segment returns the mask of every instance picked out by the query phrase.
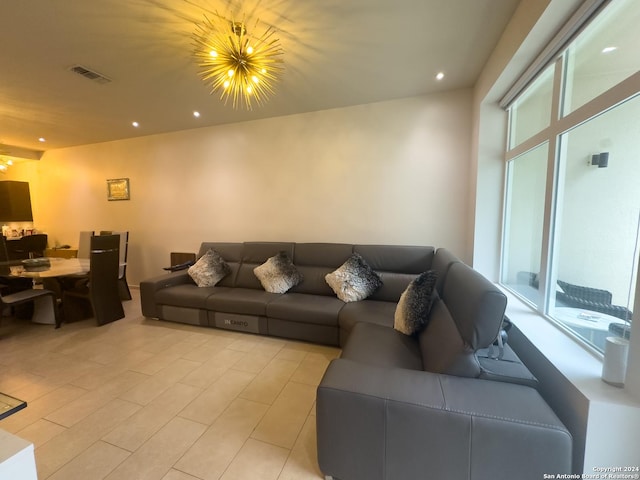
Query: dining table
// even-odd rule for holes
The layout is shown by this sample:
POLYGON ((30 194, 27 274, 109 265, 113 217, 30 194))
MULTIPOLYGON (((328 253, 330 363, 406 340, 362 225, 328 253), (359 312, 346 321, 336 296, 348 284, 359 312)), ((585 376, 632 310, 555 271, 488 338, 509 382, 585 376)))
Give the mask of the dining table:
MULTIPOLYGON (((90 269, 90 260, 83 258, 40 257, 32 259, 0 261, 0 277, 11 278, 29 278, 33 280, 34 288, 47 288, 54 290, 62 291, 62 278, 82 275, 88 273, 90 269)), ((55 324, 55 319, 53 313, 46 303, 41 301, 35 301, 32 323, 55 324)))
POLYGON ((32 279, 50 278, 87 273, 90 268, 90 263, 89 259, 79 258, 42 257, 33 259, 21 260, 16 260, 0 262, 0 276, 11 277, 34 278, 32 279))

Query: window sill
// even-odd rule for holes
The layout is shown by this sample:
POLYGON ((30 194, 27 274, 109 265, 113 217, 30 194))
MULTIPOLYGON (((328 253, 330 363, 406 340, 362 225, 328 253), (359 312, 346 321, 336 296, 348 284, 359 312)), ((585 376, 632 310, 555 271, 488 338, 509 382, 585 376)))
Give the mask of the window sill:
POLYGON ((506 315, 552 365, 591 402, 602 402, 636 407, 640 407, 640 403, 623 388, 614 387, 602 381, 602 355, 589 349, 552 322, 533 309, 516 296, 504 288, 498 285, 508 298, 506 315))

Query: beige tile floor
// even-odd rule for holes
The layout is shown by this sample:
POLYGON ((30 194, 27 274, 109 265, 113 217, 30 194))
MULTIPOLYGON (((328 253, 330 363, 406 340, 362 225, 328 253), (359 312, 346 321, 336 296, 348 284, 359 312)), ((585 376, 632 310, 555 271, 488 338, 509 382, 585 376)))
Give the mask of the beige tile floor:
POLYGON ((33 442, 39 479, 62 480, 153 480, 307 480, 323 478, 317 466, 315 435, 315 390, 330 360, 339 354, 339 349, 305 343, 146 319, 141 315, 138 291, 133 291, 134 299, 125 303, 126 318, 98 328, 92 320, 67 324, 60 329, 7 318, 0 320, 0 391, 28 401, 28 408, 0 421, 0 428, 33 442))

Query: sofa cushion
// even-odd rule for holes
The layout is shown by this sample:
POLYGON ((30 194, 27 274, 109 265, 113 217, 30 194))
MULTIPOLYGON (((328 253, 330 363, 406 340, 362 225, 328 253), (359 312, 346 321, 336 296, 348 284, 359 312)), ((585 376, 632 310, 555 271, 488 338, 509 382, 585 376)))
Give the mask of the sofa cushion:
POLYGON ((216 286, 235 287, 235 281, 242 257, 243 245, 242 243, 216 242, 203 242, 200 247, 198 257, 202 256, 210 249, 217 251, 222 257, 230 268, 231 269, 231 273, 223 278, 216 286))
POLYGON ((438 278, 436 284, 436 288, 439 294, 442 295, 444 283, 449 270, 452 264, 460 262, 460 261, 455 255, 445 248, 438 248, 435 253, 432 264, 431 269, 435 270, 438 274, 438 278))
POLYGON ((259 290, 247 288, 237 288, 225 289, 218 294, 212 295, 207 299, 206 306, 209 310, 220 312, 262 316, 266 315, 266 308, 269 303, 277 298, 281 295, 267 292, 261 289, 259 290))
POLYGON ((223 278, 232 272, 230 268, 220 254, 215 249, 209 249, 204 255, 200 257, 196 263, 188 268, 188 274, 194 281, 198 287, 213 287, 223 278))
POLYGON ((339 313, 338 319, 341 330, 351 333, 356 323, 361 322, 371 323, 391 328, 393 327, 394 318, 394 314, 396 307, 396 303, 368 299, 358 302, 346 303, 339 313))
POLYGON ((422 370, 422 360, 418 343, 415 338, 404 335, 391 328, 370 323, 360 322, 355 325, 347 342, 342 351, 341 358, 386 368, 400 368, 416 370, 422 370))
POLYGON ((465 343, 444 301, 437 299, 431 310, 427 326, 418 335, 424 370, 435 373, 440 373, 458 376, 477 378, 481 373, 480 366, 474 354, 474 350, 465 343))
POLYGON ((296 293, 289 292, 270 302, 267 306, 267 317, 272 318, 308 323, 337 326, 338 322, 338 315, 345 303, 334 297, 296 293))
POLYGON ((313 243, 300 243, 295 245, 294 252, 293 262, 303 276, 302 282, 291 289, 291 292, 321 295, 334 296, 335 294, 325 280, 325 276, 333 271, 347 260, 353 252, 353 246, 349 244, 313 243))
POLYGON ((263 288, 253 271, 254 268, 264 263, 269 258, 283 251, 291 258, 293 258, 293 252, 294 244, 285 242, 245 242, 243 247, 242 258, 234 286, 239 287, 263 290, 263 288))
POLYGON ((397 302, 400 296, 407 286, 417 275, 430 269, 434 254, 434 248, 429 246, 378 245, 354 245, 353 252, 358 254, 379 274, 384 284, 371 295, 371 300, 377 300, 397 302))
POLYGON ((406 335, 412 335, 420 331, 427 323, 432 305, 437 294, 435 288, 438 275, 434 270, 430 270, 421 274, 414 280, 409 285, 401 296, 396 308, 394 316, 394 328, 402 333, 406 335))
POLYGON ((283 250, 276 255, 269 258, 266 262, 259 266, 254 268, 254 273, 259 280, 265 291, 272 293, 284 293, 302 281, 302 276, 293 264, 291 259, 283 250))
POLYGON ((154 297, 156 304, 198 308, 202 309, 206 308, 206 302, 209 297, 216 292, 230 290, 226 287, 198 287, 193 283, 177 285, 161 289, 156 292, 154 297))
POLYGON ((336 294, 340 300, 346 302, 359 301, 364 299, 371 295, 374 291, 382 286, 382 281, 380 278, 359 254, 352 254, 343 265, 325 277, 326 281, 336 294))
POLYGON ((487 347, 495 340, 501 327, 507 302, 506 296, 492 283, 478 272, 463 263, 452 263, 448 271, 443 288, 442 297, 447 306, 464 342, 474 350, 487 347))

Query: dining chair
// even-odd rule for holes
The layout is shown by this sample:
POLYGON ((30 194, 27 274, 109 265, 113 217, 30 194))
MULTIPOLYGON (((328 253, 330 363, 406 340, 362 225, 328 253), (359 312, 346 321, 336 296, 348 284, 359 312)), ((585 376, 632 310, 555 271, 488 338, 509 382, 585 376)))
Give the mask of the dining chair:
POLYGON ((131 300, 132 298, 126 277, 128 250, 128 245, 129 231, 100 231, 100 236, 109 235, 120 235, 120 241, 119 247, 120 251, 120 256, 119 275, 118 280, 120 296, 121 300, 131 300))
POLYGON ((47 234, 34 234, 23 236, 19 241, 20 243, 16 251, 23 259, 27 259, 44 257, 44 252, 47 247, 48 238, 47 234))
POLYGON ((9 259, 8 253, 6 245, 6 239, 4 235, 0 235, 0 261, 8 261, 9 259))
POLYGON ((88 281, 81 280, 73 287, 63 292, 63 309, 65 321, 74 321, 94 317, 99 326, 125 317, 124 312, 120 298, 118 286, 119 262, 119 246, 120 240, 118 235, 106 235, 91 237, 90 266, 88 281))
POLYGON ((77 258, 89 259, 90 255, 90 242, 91 238, 94 234, 94 231, 81 231, 79 234, 79 238, 77 258))
MULTIPOLYGON (((30 290, 33 286, 33 282, 30 278, 14 277, 7 275, 0 275, 0 288, 7 294, 15 293, 24 290, 30 290)), ((10 260, 6 243, 6 238, 0 234, 0 262, 5 262, 10 260)), ((5 268, 9 271, 9 267, 5 268)))
POLYGON ((55 292, 45 289, 33 289, 23 290, 6 295, 2 293, 3 289, 0 289, 0 314, 7 307, 13 310, 17 306, 25 304, 32 304, 31 315, 36 308, 36 302, 45 301, 48 299, 52 310, 50 313, 55 321, 55 328, 59 328, 61 321, 58 309, 58 304, 55 292))
MULTIPOLYGON (((42 280, 43 287, 54 291, 60 300, 62 300, 63 290, 72 288, 71 289, 82 281, 88 282, 89 273, 79 273, 77 274, 67 275, 62 277, 46 278, 42 280)), ((76 258, 88 260, 90 257, 91 244, 90 244, 92 236, 94 235, 94 231, 80 231, 79 236, 78 248, 76 258)))

